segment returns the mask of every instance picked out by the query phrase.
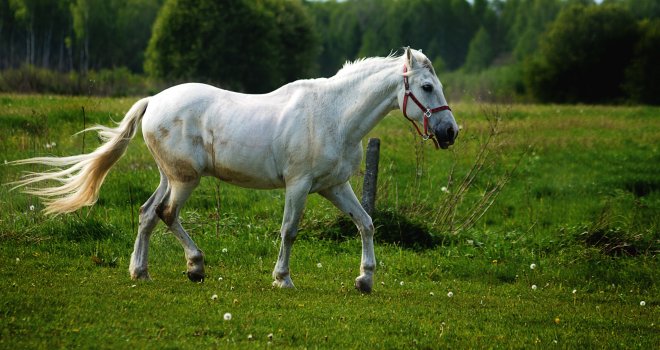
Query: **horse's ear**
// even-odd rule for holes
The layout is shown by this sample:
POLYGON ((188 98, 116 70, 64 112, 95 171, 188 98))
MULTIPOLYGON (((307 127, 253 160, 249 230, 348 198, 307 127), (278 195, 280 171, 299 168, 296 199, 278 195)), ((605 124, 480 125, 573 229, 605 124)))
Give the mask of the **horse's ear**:
POLYGON ((417 62, 412 52, 412 50, 410 47, 406 47, 405 50, 405 55, 406 59, 405 63, 409 70, 412 70, 416 64, 417 62))

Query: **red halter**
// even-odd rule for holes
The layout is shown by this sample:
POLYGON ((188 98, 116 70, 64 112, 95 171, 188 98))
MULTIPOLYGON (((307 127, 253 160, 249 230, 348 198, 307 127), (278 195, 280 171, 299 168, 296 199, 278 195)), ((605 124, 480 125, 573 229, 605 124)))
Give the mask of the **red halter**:
POLYGON ((446 110, 452 111, 448 105, 445 105, 433 108, 425 107, 415 96, 410 89, 407 74, 407 68, 404 64, 403 74, 405 91, 403 103, 403 108, 402 108, 404 117, 408 119, 413 125, 423 140, 431 139, 438 150, 439 145, 433 134, 428 132, 428 122, 431 114, 446 110), (423 117, 423 121, 424 133, 422 133, 420 129, 415 122, 415 121, 408 116, 406 111, 407 107, 408 98, 411 98, 414 103, 424 112, 423 117))

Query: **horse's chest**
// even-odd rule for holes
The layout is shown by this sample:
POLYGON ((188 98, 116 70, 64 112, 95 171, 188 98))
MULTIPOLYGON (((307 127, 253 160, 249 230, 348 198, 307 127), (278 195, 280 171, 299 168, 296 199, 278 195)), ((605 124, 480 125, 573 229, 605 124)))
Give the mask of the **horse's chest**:
POLYGON ((361 157, 361 147, 326 152, 315 157, 314 168, 315 187, 319 189, 329 186, 346 182, 359 168, 361 157))

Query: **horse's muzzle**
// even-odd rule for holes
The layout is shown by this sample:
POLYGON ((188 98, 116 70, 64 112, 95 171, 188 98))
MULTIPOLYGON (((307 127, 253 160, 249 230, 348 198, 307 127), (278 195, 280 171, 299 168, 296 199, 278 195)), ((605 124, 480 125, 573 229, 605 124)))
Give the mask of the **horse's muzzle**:
POLYGON ((458 128, 452 123, 442 123, 436 128, 434 128, 434 133, 437 141, 440 148, 445 149, 454 144, 455 140, 458 135, 458 128))

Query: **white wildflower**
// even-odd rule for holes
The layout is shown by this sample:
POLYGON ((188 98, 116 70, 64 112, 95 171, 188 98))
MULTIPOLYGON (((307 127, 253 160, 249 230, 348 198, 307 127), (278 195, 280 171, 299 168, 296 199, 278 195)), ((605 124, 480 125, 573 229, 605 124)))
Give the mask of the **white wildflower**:
POLYGON ((227 248, 223 248, 222 251, 222 253, 227 253, 228 251, 228 249, 227 248))
POLYGON ((232 318, 232 314, 230 313, 225 313, 223 317, 224 320, 226 321, 230 321, 232 318))
POLYGON ((536 264, 532 263, 530 266, 530 269, 534 270, 536 268, 536 264))
POLYGON ((449 291, 447 294, 447 295, 449 298, 453 297, 454 293, 453 295, 453 292, 449 291))
POLYGON ((29 208, 30 211, 34 211, 35 210, 35 206, 34 205, 30 205, 29 208))
POLYGON ((317 266, 316 264, 317 268, 322 268, 322 263, 318 262, 320 263, 317 263, 317 266))

